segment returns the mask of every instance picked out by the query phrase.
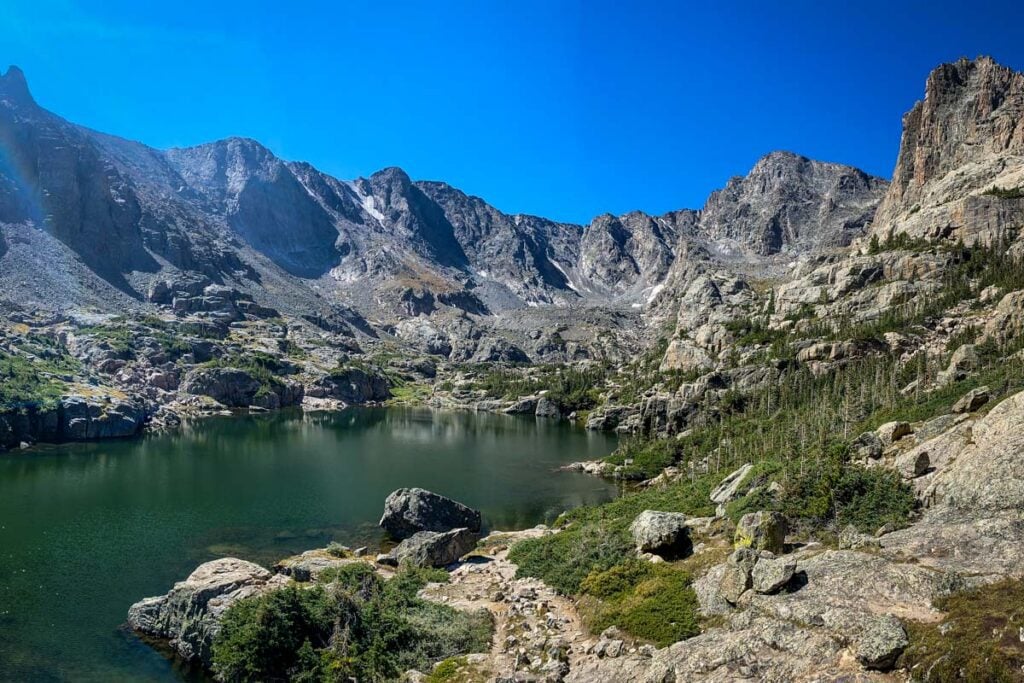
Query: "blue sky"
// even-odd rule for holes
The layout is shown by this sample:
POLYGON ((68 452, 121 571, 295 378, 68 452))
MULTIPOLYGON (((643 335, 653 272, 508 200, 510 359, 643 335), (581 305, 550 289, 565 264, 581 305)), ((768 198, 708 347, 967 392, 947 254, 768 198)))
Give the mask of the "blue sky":
POLYGON ((307 161, 339 177, 351 178, 397 164, 417 179, 442 179, 505 210, 585 223, 597 213, 700 207, 708 193, 773 149, 786 149, 819 159, 849 163, 888 178, 897 152, 902 114, 922 95, 926 73, 940 62, 987 53, 1013 68, 1024 69, 1024 25, 1016 2, 782 2, 605 2, 601 0, 286 3, 257 1, 149 3, 133 1, 7 0, 0 5, 0 63, 21 65, 39 103, 77 123, 159 147, 190 145, 232 135, 255 137, 286 159, 307 161))

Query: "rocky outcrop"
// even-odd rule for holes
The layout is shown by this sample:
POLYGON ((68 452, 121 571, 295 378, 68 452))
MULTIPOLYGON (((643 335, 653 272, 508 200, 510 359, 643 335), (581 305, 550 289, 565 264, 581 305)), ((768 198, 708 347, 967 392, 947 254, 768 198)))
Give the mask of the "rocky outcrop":
POLYGON ((205 368, 199 367, 188 373, 181 384, 181 391, 190 394, 207 396, 228 407, 241 407, 256 406, 271 409, 297 405, 302 401, 304 391, 301 384, 282 380, 266 381, 258 379, 246 370, 235 368, 205 368))
POLYGON ((70 395, 61 399, 54 405, 38 405, 0 413, 0 447, 9 448, 16 447, 22 443, 84 441, 135 436, 141 433, 149 417, 149 411, 140 402, 122 397, 109 395, 70 395))
POLYGON ((316 398, 328 398, 354 404, 383 401, 391 397, 390 383, 385 376, 377 372, 358 367, 344 367, 314 381, 305 391, 306 395, 316 398))
POLYGON ((240 600, 259 594, 270 587, 271 573, 255 564, 234 558, 223 558, 200 565, 187 579, 176 584, 166 595, 144 599, 131 606, 128 616, 128 625, 136 631, 154 637, 167 640, 176 653, 187 661, 198 661, 209 668, 212 657, 211 646, 220 626, 220 618, 229 607, 240 600))
POLYGON ((445 532, 455 529, 465 528, 474 533, 478 533, 481 528, 481 516, 479 512, 448 498, 420 488, 408 488, 395 490, 386 499, 384 512, 379 525, 395 539, 406 539, 420 532, 445 532))

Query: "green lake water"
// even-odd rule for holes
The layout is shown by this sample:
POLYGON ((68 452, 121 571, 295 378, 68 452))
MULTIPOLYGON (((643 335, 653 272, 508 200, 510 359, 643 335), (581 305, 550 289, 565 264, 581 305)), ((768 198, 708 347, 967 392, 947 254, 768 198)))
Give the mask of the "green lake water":
POLYGON ((201 562, 234 555, 269 566, 282 557, 337 541, 350 545, 377 544, 383 539, 376 526, 386 495, 395 488, 417 486, 437 491, 481 510, 490 529, 523 528, 551 520, 567 508, 606 501, 616 494, 613 485, 588 475, 554 471, 562 463, 604 456, 614 448, 614 439, 557 422, 486 414, 433 412, 413 409, 355 409, 329 414, 288 413, 206 420, 187 425, 178 432, 135 440, 47 447, 0 456, 0 681, 57 681, 181 680, 188 677, 176 664, 127 632, 123 626, 128 606, 142 597, 163 593, 201 562))

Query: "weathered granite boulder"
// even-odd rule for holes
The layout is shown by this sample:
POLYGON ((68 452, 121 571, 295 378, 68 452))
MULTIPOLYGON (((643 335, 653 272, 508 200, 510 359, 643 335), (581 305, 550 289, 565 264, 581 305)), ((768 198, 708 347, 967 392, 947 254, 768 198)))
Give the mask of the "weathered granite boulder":
POLYGON ((775 553, 782 553, 784 549, 785 539, 788 529, 787 519, 780 513, 772 511, 761 511, 744 515, 737 526, 734 539, 734 543, 737 548, 749 547, 758 550, 765 550, 775 553))
POLYGON ((629 528, 638 552, 655 554, 667 559, 675 559, 685 557, 691 553, 692 549, 686 515, 681 513, 646 510, 636 517, 629 528))
POLYGON ((887 671, 892 669, 897 659, 909 643, 907 633, 899 620, 889 614, 872 619, 863 630, 857 639, 854 650, 858 661, 869 669, 887 671))
POLYGON ((325 549, 316 549, 304 552, 298 555, 280 561, 274 567, 274 571, 301 582, 316 581, 324 571, 362 561, 353 557, 340 557, 332 554, 325 549))
POLYGON ((184 581, 178 583, 164 596, 146 598, 132 605, 128 614, 128 623, 131 628, 147 635, 168 640, 170 645, 184 660, 201 662, 206 666, 210 665, 212 643, 220 627, 220 620, 225 611, 234 603, 244 598, 259 594, 266 590, 272 576, 269 571, 253 563, 234 558, 222 558, 201 565, 184 581))
POLYGON ((783 557, 770 559, 764 558, 760 559, 754 566, 751 574, 753 590, 760 594, 773 594, 778 592, 791 581, 796 571, 796 562, 789 558, 783 557))
POLYGON ((963 379, 979 367, 981 362, 976 347, 972 344, 963 344, 954 351, 946 369, 938 374, 936 380, 941 386, 963 379))
POLYGON ((970 413, 977 411, 990 400, 990 390, 986 385, 972 390, 965 395, 953 405, 952 412, 957 414, 970 413))
POLYGON ((457 528, 446 532, 421 531, 402 541, 389 555, 396 565, 408 564, 417 567, 444 567, 454 563, 475 548, 480 534, 465 528, 457 528))
POLYGON ((392 492, 385 501, 385 509, 379 525, 395 539, 405 539, 421 531, 443 532, 464 527, 475 534, 481 530, 481 513, 458 502, 435 493, 419 488, 403 488, 392 492))
POLYGON ((719 516, 724 516, 725 512, 725 505, 732 500, 739 497, 739 489, 747 475, 752 468, 751 464, 747 463, 731 473, 723 479, 715 489, 711 492, 710 497, 711 501, 717 504, 716 513, 719 516))
POLYGON ((881 425, 876 431, 877 436, 881 441, 884 447, 888 447, 897 441, 913 433, 913 429, 908 422, 895 421, 881 425))

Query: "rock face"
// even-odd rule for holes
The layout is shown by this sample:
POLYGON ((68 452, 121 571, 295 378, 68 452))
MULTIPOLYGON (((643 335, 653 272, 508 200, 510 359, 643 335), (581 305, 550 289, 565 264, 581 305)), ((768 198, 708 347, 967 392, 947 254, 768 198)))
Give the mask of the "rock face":
POLYGON ((647 510, 639 514, 632 523, 630 529, 636 548, 638 552, 655 554, 666 559, 675 559, 684 557, 692 551, 692 544, 689 537, 689 531, 684 514, 647 510))
POLYGON ((167 639, 176 652, 187 661, 199 661, 206 666, 210 666, 212 642, 218 631, 220 618, 227 609, 238 600, 258 594, 266 589, 272 573, 255 564, 234 558, 225 558, 201 564, 186 580, 178 583, 164 596, 147 598, 134 604, 129 610, 128 623, 134 630, 158 638, 167 639))
POLYGON ((420 531, 405 539, 389 555, 398 566, 406 563, 416 567, 444 567, 454 563, 475 548, 480 534, 465 528, 459 528, 444 532, 420 531))
POLYGON ((379 524, 385 530, 395 539, 406 539, 417 533, 425 531, 436 532, 444 532, 454 529, 464 528, 476 534, 481 530, 481 516, 479 512, 448 498, 420 488, 397 489, 386 498, 384 512, 379 524))
POLYGON ((766 511, 745 514, 737 525, 735 536, 735 547, 740 548, 749 548, 777 553, 783 552, 788 526, 786 519, 781 513, 766 511))
POLYGON ((265 384, 254 377, 247 371, 235 368, 197 368, 189 373, 183 380, 181 388, 185 393, 208 396, 227 407, 239 407, 256 406, 273 409, 300 404, 303 396, 303 387, 296 383, 279 381, 265 384))
POLYGON ((991 58, 965 59, 938 67, 927 78, 924 97, 904 117, 901 144, 892 183, 877 212, 872 231, 883 236, 897 232, 933 237, 991 238, 1004 229, 1018 225, 1024 212, 1024 201, 983 194, 995 187, 1009 190, 1024 185, 1021 169, 1024 158, 1024 75, 995 63, 991 58))

